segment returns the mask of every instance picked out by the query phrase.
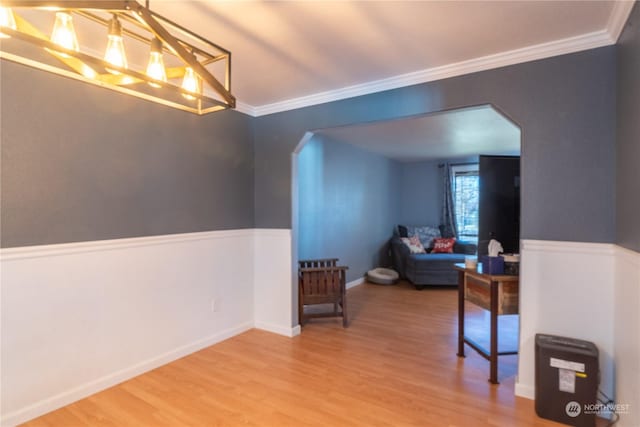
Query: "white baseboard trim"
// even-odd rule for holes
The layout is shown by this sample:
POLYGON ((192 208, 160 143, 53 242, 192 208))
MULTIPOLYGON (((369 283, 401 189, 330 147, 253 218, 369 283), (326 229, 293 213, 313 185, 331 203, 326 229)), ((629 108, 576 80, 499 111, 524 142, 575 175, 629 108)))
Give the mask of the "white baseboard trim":
POLYGON ((2 427, 9 427, 17 425, 84 398, 166 364, 247 331, 253 328, 253 324, 249 322, 230 328, 208 337, 180 347, 122 370, 113 373, 75 388, 43 400, 9 414, 3 414, 1 421, 2 427))
POLYGON ((366 276, 365 278, 364 276, 357 279, 351 281, 346 284, 346 289, 350 289, 354 287, 358 286, 366 282, 366 276))
POLYGON ((278 325, 275 325, 263 322, 256 322, 254 326, 258 329, 269 332, 288 337, 293 337, 299 335, 301 331, 300 325, 293 327, 289 327, 289 328, 278 325))
POLYGON ((516 382, 515 387, 515 395, 521 397, 533 400, 535 399, 535 388, 527 385, 516 382))

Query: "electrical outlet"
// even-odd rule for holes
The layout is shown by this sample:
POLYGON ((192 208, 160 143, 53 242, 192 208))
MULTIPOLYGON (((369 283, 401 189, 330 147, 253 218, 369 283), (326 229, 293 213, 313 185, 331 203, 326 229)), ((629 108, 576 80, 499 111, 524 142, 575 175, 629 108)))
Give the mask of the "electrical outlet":
POLYGON ((212 298, 211 301, 211 311, 214 312, 219 312, 220 310, 220 306, 221 302, 220 299, 212 298))

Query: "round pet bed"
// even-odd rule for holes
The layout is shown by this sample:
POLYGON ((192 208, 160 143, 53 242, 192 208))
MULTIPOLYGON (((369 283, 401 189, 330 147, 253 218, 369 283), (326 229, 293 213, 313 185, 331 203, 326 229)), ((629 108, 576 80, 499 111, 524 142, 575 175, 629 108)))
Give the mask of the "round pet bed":
POLYGON ((399 274, 395 271, 391 269, 383 268, 376 268, 367 272, 367 277, 368 281, 379 284, 388 285, 395 283, 399 279, 399 274))

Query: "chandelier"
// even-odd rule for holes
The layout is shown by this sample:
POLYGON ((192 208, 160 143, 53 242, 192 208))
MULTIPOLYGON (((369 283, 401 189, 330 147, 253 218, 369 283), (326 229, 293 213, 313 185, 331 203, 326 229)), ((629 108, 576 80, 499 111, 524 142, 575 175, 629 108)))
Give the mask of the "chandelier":
POLYGON ((61 0, 57 1, 3 0, 0 9, 0 58, 89 83, 154 102, 202 115, 207 113, 235 107, 235 98, 230 91, 231 52, 150 10, 148 0, 144 6, 133 0, 61 0))

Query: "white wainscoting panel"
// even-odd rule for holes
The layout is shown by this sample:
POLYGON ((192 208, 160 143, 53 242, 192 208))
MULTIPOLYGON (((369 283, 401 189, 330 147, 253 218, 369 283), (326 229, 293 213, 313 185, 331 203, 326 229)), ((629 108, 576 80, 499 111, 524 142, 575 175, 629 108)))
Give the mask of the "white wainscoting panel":
POLYGON ((614 324, 614 334, 616 381, 616 392, 615 399, 618 404, 629 404, 629 411, 620 415, 620 420, 617 425, 621 427, 635 427, 640 426, 640 253, 619 247, 616 247, 616 255, 615 268, 616 272, 614 301, 615 305, 614 324))
POLYGON ((542 333, 565 336, 592 341, 599 347, 601 378, 601 390, 612 396, 614 385, 614 341, 613 336, 615 264, 614 260, 615 246, 611 244, 524 240, 521 243, 519 368, 515 391, 517 395, 533 399, 535 388, 534 366, 535 360, 534 351, 535 333, 542 333))
POLYGON ((255 327, 287 336, 294 336, 300 334, 300 325, 293 326, 293 312, 294 308, 292 293, 295 280, 292 265, 292 245, 290 229, 256 229, 255 233, 254 298, 255 327))
POLYGON ((9 426, 28 420, 254 327, 253 253, 254 247, 254 230, 249 230, 221 231, 8 249, 1 251, 1 290, 2 426, 9 426))
MULTIPOLYGON (((254 327, 289 336, 300 334, 300 327, 292 325, 296 308, 293 299, 295 274, 290 229, 246 229, 7 249, 1 250, 1 345, 2 369, 1 424, 8 427, 30 419, 254 327)), ((592 340, 600 348, 603 391, 613 394, 613 367, 615 358, 617 403, 630 403, 633 412, 621 420, 621 426, 638 426, 640 386, 640 254, 607 244, 523 240, 522 244, 520 358, 516 395, 534 397, 534 336, 540 332, 592 340)))

